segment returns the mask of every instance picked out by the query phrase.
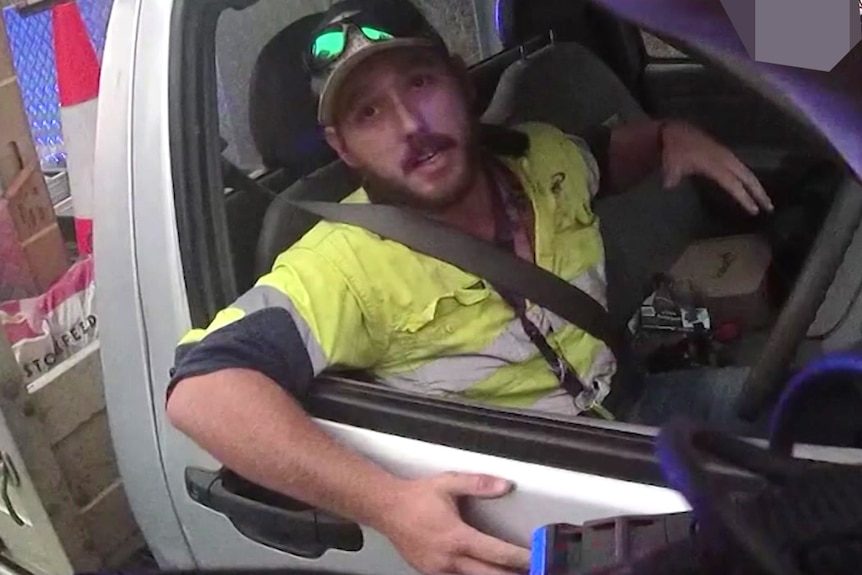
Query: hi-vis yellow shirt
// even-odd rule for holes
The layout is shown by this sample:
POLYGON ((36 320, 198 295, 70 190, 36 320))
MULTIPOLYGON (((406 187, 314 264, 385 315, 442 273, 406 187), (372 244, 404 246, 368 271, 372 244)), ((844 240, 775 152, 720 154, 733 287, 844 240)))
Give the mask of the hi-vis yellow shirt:
MULTIPOLYGON (((191 331, 181 342, 174 381, 231 366, 258 369, 289 390, 308 387, 314 376, 326 370, 360 370, 372 373, 381 384, 405 390, 481 402, 502 407, 531 408, 562 414, 575 414, 589 407, 567 395, 508 304, 484 279, 355 226, 322 221, 297 243, 279 256, 272 270, 232 306, 219 313, 208 328, 191 331)), ((593 155, 555 127, 542 124, 526 124, 514 128, 527 134, 531 145, 525 157, 500 159, 518 179, 535 213, 535 262, 607 304, 604 252, 598 219, 591 207, 597 176, 593 155)), ((596 388, 599 402, 607 395, 617 364, 606 345, 553 314, 529 303, 527 315, 542 330, 551 346, 573 366, 584 383, 596 388)), ((344 201, 369 202, 361 188, 344 201)))

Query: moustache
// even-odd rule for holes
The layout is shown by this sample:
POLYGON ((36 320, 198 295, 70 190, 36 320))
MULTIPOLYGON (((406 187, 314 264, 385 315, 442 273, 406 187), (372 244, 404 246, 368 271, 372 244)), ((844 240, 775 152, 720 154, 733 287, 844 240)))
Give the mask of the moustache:
POLYGON ((455 139, 449 136, 441 134, 422 134, 412 136, 408 141, 408 149, 404 159, 402 161, 402 168, 405 174, 408 174, 417 168, 429 157, 456 147, 458 143, 455 139))

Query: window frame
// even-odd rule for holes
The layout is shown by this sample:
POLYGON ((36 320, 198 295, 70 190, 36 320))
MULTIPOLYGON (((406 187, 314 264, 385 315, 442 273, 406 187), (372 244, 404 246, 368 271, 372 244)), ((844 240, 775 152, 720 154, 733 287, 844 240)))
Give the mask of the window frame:
POLYGON ((192 325, 203 325, 238 296, 228 234, 224 186, 221 170, 216 74, 215 43, 218 18, 222 11, 231 8, 239 9, 252 5, 257 0, 176 0, 173 7, 169 70, 169 115, 172 171, 177 231, 192 325))
MULTIPOLYGON (((612 429, 584 418, 559 419, 512 412, 409 393, 332 376, 320 377, 304 406, 313 417, 369 430, 540 465, 666 487, 653 446, 653 437, 622 429, 612 429)), ((171 154, 178 237, 192 324, 205 326, 216 313, 237 298, 228 234, 218 128, 215 64, 215 39, 218 16, 224 9, 247 7, 257 0, 175 0, 170 67, 171 80, 170 95, 171 154)), ((715 466, 713 478, 729 488, 751 488, 756 480, 728 467, 715 466)), ((492 57, 505 62, 505 56, 498 54, 492 57)))

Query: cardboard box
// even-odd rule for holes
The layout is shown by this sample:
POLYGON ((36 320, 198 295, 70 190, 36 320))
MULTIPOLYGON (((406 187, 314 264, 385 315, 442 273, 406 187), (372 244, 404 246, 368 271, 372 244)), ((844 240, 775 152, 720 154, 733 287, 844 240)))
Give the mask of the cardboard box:
POLYGON ((2 21, 2 17, 0 17, 0 81, 8 79, 16 76, 15 68, 14 67, 11 52, 8 48, 9 44, 4 22, 2 21))
POLYGON ((39 167, 38 157, 32 138, 10 52, 3 22, 0 17, 0 198, 0 263, 0 301, 38 295, 46 290, 68 270, 69 263, 64 241, 55 215, 46 183, 39 167))
POLYGON ((12 78, 10 82, 5 84, 0 79, 0 192, 4 192, 11 186, 12 181, 25 166, 38 161, 37 153, 30 134, 28 120, 24 111, 20 91, 16 80, 12 78))
POLYGON ((764 327, 771 319, 771 306, 769 300, 768 279, 772 258, 771 248, 765 240, 755 235, 742 235, 705 240, 690 245, 673 267, 670 274, 676 281, 690 281, 702 295, 714 325, 732 322, 749 329, 764 327))
POLYGON ((31 164, 21 171, 5 194, 13 224, 17 233, 18 240, 27 257, 35 284, 41 294, 66 272, 69 264, 63 239, 42 174, 35 164, 31 164))
POLYGON ((17 233, 9 208, 7 199, 0 199, 0 257, 0 297, 0 301, 16 300, 30 297, 38 291, 30 266, 23 248, 18 240, 17 233))

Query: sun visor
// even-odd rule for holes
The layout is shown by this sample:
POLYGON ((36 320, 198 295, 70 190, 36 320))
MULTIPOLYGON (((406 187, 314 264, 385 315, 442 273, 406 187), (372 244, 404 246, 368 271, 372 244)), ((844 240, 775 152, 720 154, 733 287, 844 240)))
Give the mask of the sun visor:
MULTIPOLYGON (((692 53, 724 69, 813 130, 817 137, 843 158, 858 177, 862 180, 862 42, 858 43, 830 72, 757 62, 749 54, 720 0, 591 0, 597 5, 646 30, 672 40, 692 53)), ((818 38, 808 37, 797 40, 816 46, 818 38)))

